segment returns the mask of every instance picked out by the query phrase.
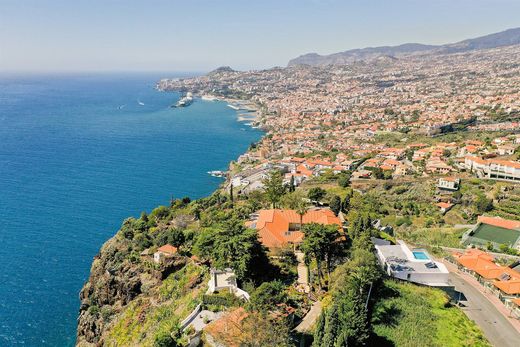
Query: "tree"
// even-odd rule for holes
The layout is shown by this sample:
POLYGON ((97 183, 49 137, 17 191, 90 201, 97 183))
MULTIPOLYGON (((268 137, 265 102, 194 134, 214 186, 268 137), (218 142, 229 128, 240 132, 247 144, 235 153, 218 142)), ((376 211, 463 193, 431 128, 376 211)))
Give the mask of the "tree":
POLYGON ((244 226, 243 221, 233 217, 227 220, 215 228, 203 230, 198 236, 193 249, 194 253, 201 257, 210 259, 214 267, 221 269, 229 267, 233 269, 238 278, 242 279, 255 276, 264 269, 261 268, 267 261, 265 250, 258 240, 257 230, 249 229, 244 226))
POLYGON ((284 205, 288 208, 294 210, 300 217, 300 226, 304 225, 303 224, 303 216, 307 213, 308 209, 308 204, 306 198, 304 194, 300 189, 296 191, 291 193, 284 196, 284 201, 285 199, 284 205))
POLYGON ((350 185, 350 181, 351 175, 349 172, 343 172, 339 174, 338 181, 338 185, 343 188, 345 188, 349 186, 350 185))
POLYGON ((230 199, 233 206, 234 203, 234 196, 233 187, 233 183, 231 183, 230 186, 230 199))
POLYGON ((369 233, 365 231, 355 238, 352 247, 350 261, 339 267, 334 273, 332 291, 333 298, 331 307, 324 311, 318 321, 318 326, 315 331, 313 347, 346 346, 361 346, 366 344, 371 332, 369 310, 370 294, 373 285, 378 282, 381 275, 375 255, 372 250, 372 246, 369 233))
POLYGON ((326 192, 323 188, 319 187, 314 187, 310 189, 308 193, 308 198, 312 201, 316 201, 318 202, 326 196, 326 192))
POLYGON ((287 301, 286 286, 282 282, 277 280, 278 281, 266 282, 263 283, 251 293, 250 301, 249 303, 252 309, 262 311, 267 311, 275 309, 277 304, 285 303, 287 301))
POLYGON ((478 196, 475 202, 475 205, 477 213, 481 214, 492 210, 493 208, 493 202, 491 199, 487 199, 483 194, 478 196))
POLYGON ((262 181, 265 187, 265 191, 268 199, 271 203, 273 208, 275 209, 281 198, 285 193, 285 188, 283 184, 283 178, 280 172, 276 170, 270 172, 267 178, 262 181))
POLYGON ((294 175, 291 175, 291 177, 288 190, 290 191, 288 192, 294 192, 296 188, 295 183, 294 175))
POLYGON ((330 200, 329 206, 330 208, 335 214, 337 216, 341 210, 342 206, 341 198, 339 196, 335 195, 333 195, 330 200))
POLYGON ((342 211, 346 213, 349 209, 350 207, 352 194, 352 190, 350 190, 348 194, 345 197, 342 203, 342 211))
POLYGON ((364 232, 369 232, 369 233, 373 230, 372 221, 368 212, 354 212, 350 220, 349 232, 350 236, 354 239, 356 238, 364 232))
POLYGON ((330 269, 331 259, 334 252, 334 245, 339 236, 338 227, 337 225, 324 225, 316 223, 311 223, 303 225, 302 230, 304 234, 303 242, 301 248, 307 258, 316 260, 318 279, 318 283, 320 290, 322 287, 322 263, 326 261, 327 271, 330 275, 330 269))
POLYGON ((290 341, 290 333, 289 328, 290 324, 283 319, 273 317, 269 312, 261 311, 257 312, 249 312, 247 316, 243 320, 240 325, 240 334, 237 339, 239 341, 232 341, 242 347, 262 347, 266 346, 287 347, 293 346, 290 341))

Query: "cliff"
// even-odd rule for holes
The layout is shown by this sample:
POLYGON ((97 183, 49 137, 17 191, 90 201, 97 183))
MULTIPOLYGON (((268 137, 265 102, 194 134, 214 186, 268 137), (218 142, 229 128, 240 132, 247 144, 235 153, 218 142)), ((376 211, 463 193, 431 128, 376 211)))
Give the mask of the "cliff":
POLYGON ((158 264, 154 262, 152 257, 159 241, 167 233, 172 234, 171 222, 167 224, 156 215, 152 221, 132 218, 126 220, 121 229, 115 236, 104 244, 92 264, 90 276, 80 293, 81 304, 77 329, 77 346, 128 345, 151 346, 159 341, 174 340, 182 337, 178 327, 180 322, 196 307, 207 286, 207 270, 181 253, 158 264), (141 255, 142 249, 148 249, 151 255, 141 255))

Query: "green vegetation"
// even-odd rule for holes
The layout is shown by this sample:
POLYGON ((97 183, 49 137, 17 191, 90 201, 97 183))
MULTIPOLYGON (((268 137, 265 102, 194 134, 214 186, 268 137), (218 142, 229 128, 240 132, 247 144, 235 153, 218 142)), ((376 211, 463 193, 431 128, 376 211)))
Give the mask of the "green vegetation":
POLYGON ((369 231, 365 230, 355 237, 350 252, 350 261, 338 267, 332 277, 334 280, 331 287, 332 303, 321 315, 315 329, 313 347, 346 346, 358 346, 365 345, 371 334, 369 303, 374 298, 370 296, 381 275, 380 269, 374 253, 369 231))
POLYGON ((373 310, 372 322, 374 334, 371 338, 372 345, 383 346, 440 346, 490 346, 476 325, 459 309, 451 306, 445 293, 440 290, 386 279, 383 287, 379 289, 377 294, 379 298, 373 310))
POLYGON ((159 289, 162 305, 153 304, 149 298, 139 298, 131 302, 123 311, 117 319, 114 326, 110 330, 105 342, 106 345, 119 345, 164 346, 166 342, 170 341, 169 346, 182 343, 183 338, 178 324, 195 308, 201 299, 203 294, 207 288, 205 284, 208 278, 201 267, 192 264, 188 264, 178 272, 174 273, 165 280, 159 289))

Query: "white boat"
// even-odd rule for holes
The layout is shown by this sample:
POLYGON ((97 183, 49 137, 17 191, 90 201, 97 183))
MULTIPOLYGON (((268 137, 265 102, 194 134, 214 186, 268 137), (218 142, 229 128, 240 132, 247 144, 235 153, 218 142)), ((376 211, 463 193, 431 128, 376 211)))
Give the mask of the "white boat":
POLYGON ((215 170, 213 171, 208 171, 208 175, 209 174, 214 177, 222 177, 226 176, 227 172, 225 171, 215 170))
POLYGON ((146 105, 145 104, 139 100, 138 99, 138 104, 142 106, 146 105))
POLYGON ((171 107, 185 107, 189 106, 193 102, 193 98, 192 93, 188 92, 185 97, 181 98, 174 106, 171 107))

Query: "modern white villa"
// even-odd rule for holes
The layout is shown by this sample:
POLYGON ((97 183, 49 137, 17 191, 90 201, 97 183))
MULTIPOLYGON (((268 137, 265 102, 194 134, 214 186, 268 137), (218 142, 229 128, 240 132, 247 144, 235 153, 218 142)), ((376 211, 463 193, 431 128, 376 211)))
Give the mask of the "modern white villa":
POLYGON ((387 274, 393 277, 404 280, 420 284, 437 287, 449 286, 448 282, 449 272, 445 265, 432 259, 425 249, 411 249, 402 241, 398 240, 396 245, 386 244, 382 244, 385 242, 375 242, 375 247, 379 261, 387 274))

